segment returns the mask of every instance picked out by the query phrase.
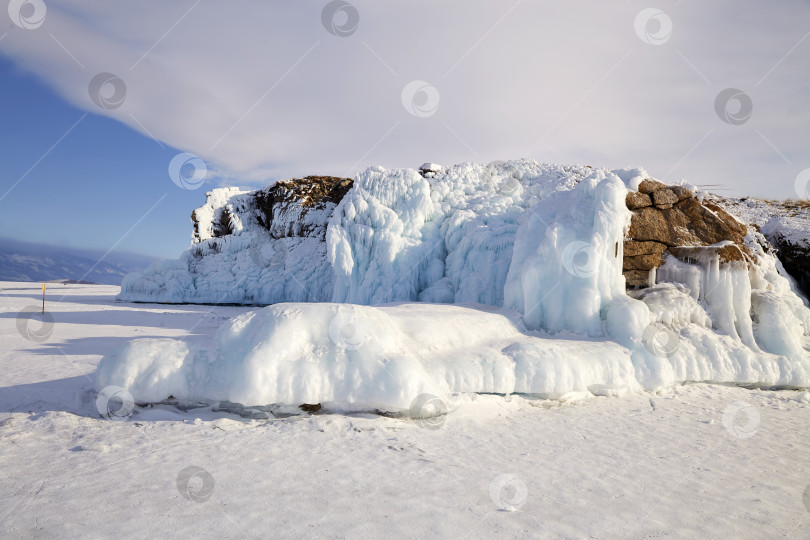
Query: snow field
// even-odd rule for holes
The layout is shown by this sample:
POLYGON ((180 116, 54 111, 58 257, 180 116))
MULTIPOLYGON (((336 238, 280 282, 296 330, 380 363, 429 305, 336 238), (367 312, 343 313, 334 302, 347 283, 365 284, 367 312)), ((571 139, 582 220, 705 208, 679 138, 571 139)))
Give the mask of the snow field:
MULTIPOLYGON (((71 285, 51 289, 46 306, 55 321, 46 340, 35 341, 17 329, 17 315, 41 295, 39 284, 0 283, 0 348, 0 464, 2 468, 0 526, 12 537, 207 536, 252 536, 257 531, 272 531, 272 535, 378 538, 383 536, 454 537, 526 536, 544 538, 719 538, 806 537, 810 532, 810 451, 804 441, 810 425, 810 392, 754 390, 708 384, 667 386, 655 392, 632 392, 619 399, 596 397, 589 391, 560 395, 556 401, 516 395, 459 394, 446 398, 447 414, 431 418, 389 418, 327 406, 315 415, 292 408, 275 410, 259 419, 244 418, 249 411, 216 403, 175 402, 133 407, 128 416, 101 418, 92 374, 108 349, 139 336, 173 340, 195 350, 205 349, 218 328, 242 321, 234 331, 249 332, 262 318, 247 307, 187 305, 173 306, 113 302, 115 287, 71 285)), ((513 339, 513 315, 482 306, 448 341, 448 347, 463 344, 473 332, 490 332, 480 340, 513 339), (478 321, 485 324, 466 335, 463 328, 478 321)), ((402 332, 430 342, 448 329, 421 324, 419 315, 405 316, 411 305, 398 305, 399 315, 390 317, 402 332)), ((364 343, 362 328, 330 326, 347 349, 364 343)), ((570 339, 571 345, 583 347, 596 340, 570 339)), ((593 350, 575 350, 577 358, 586 359, 593 350)))

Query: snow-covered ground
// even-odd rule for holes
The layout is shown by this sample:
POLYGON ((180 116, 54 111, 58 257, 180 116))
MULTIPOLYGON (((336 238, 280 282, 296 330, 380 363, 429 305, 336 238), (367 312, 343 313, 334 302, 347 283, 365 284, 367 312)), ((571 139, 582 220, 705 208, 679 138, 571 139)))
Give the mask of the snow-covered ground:
POLYGON ((3 282, 0 286, 0 501, 0 528, 9 537, 282 537, 383 537, 696 538, 810 538, 810 392, 756 390, 704 384, 666 386, 654 393, 638 390, 618 399, 579 392, 550 401, 517 395, 456 394, 447 415, 423 419, 321 411, 310 415, 292 408, 268 412, 208 403, 189 410, 190 403, 133 408, 132 416, 101 418, 93 381, 99 360, 114 347, 135 338, 170 338, 202 347, 222 324, 253 308, 115 303, 116 286, 58 285, 49 287, 47 308, 53 325, 17 318, 20 312, 40 304, 40 285, 3 282))

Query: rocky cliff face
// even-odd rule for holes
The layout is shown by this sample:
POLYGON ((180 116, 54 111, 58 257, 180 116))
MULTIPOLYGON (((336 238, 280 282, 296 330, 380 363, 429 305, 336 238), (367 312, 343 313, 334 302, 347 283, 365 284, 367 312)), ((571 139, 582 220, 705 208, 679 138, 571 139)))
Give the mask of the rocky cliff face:
POLYGON ((772 226, 764 231, 768 239, 777 251, 778 256, 785 269, 796 281, 798 287, 802 290, 806 297, 810 298, 810 244, 807 239, 791 235, 789 227, 772 226))
POLYGON ((333 209, 351 188, 353 179, 325 176, 308 176, 279 182, 269 187, 253 192, 247 192, 232 188, 222 188, 209 193, 206 205, 192 212, 191 217, 193 226, 192 241, 196 243, 213 238, 220 238, 233 234, 246 218, 256 223, 273 238, 317 236, 323 239, 326 231, 326 222, 322 214, 324 210, 333 209))
POLYGON ((650 179, 642 181, 637 191, 628 193, 626 201, 628 207, 633 213, 631 224, 624 245, 624 256, 623 273, 629 287, 643 287, 653 283, 655 269, 662 265, 668 254, 687 262, 696 262, 712 256, 718 257, 721 263, 742 262, 751 256, 744 242, 748 228, 715 204, 709 202, 701 203, 690 190, 682 186, 668 186, 650 179))
POLYGON ((304 178, 283 181, 257 192, 254 197, 260 224, 275 238, 299 236, 319 236, 323 239, 326 233, 326 223, 320 220, 307 219, 312 210, 323 210, 327 205, 336 206, 351 188, 353 183, 353 179, 327 176, 308 176, 304 178))

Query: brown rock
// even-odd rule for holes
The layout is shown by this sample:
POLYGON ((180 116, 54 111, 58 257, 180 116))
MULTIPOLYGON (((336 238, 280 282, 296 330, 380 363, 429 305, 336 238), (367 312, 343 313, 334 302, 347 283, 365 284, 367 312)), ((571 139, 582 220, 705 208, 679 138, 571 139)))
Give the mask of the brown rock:
POLYGON ((663 263, 662 256, 667 249, 666 245, 656 242, 645 242, 625 241, 624 246, 623 270, 639 270, 648 271, 659 266, 663 263))
POLYGON ((679 201, 678 196, 670 189, 661 189, 653 192, 652 196, 653 202, 656 206, 661 207, 667 206, 667 207, 671 208, 671 206, 679 201))
POLYGON ((678 201, 680 201, 693 197, 693 193, 688 189, 680 185, 676 185, 669 188, 678 198, 678 201))
POLYGON ((649 241, 641 242, 629 240, 624 242, 624 257, 635 257, 641 255, 646 255, 655 254, 659 256, 667 249, 667 246, 661 243, 649 241))
POLYGON ((667 189, 667 186, 657 181, 649 179, 646 179, 641 182, 639 186, 638 191, 642 193, 649 194, 662 189, 667 189))
POLYGON ((623 272, 628 286, 641 287, 647 286, 649 271, 660 266, 667 252, 687 262, 705 261, 707 255, 717 255, 721 263, 739 264, 751 259, 751 253, 743 242, 748 228, 720 208, 710 203, 704 205, 692 196, 689 190, 679 186, 659 188, 650 180, 645 189, 655 188, 650 198, 656 205, 638 208, 633 211, 628 237, 624 244, 623 272))
POLYGON ((742 245, 746 227, 730 217, 726 219, 716 212, 710 210, 702 205, 695 198, 688 198, 671 207, 662 209, 650 207, 638 210, 633 217, 628 235, 631 239, 638 241, 653 241, 672 246, 694 246, 709 245, 729 240, 737 244, 742 245))
POLYGON ((624 270, 623 274, 626 280, 626 285, 633 287, 645 287, 649 285, 649 271, 643 270, 624 270))
POLYGON ((623 270, 643 270, 647 271, 660 266, 663 262, 660 254, 649 254, 647 255, 642 255, 631 257, 625 257, 623 261, 623 270))
POLYGON ((737 232, 740 237, 745 237, 747 233, 747 227, 745 224, 741 223, 719 206, 710 202, 706 202, 703 207, 709 210, 713 213, 730 228, 737 232))
POLYGON ((299 405, 300 409, 306 412, 310 412, 311 413, 320 411, 322 407, 320 403, 316 404, 303 404, 299 405))
POLYGON ((672 210, 662 210, 665 219, 672 224, 676 231, 681 228, 687 231, 682 240, 668 245, 709 245, 729 240, 742 246, 748 228, 742 224, 718 207, 705 206, 692 197, 680 202, 672 210))
POLYGON ((647 207, 636 211, 632 217, 630 229, 628 233, 628 237, 638 242, 647 242, 649 241, 661 243, 667 245, 677 245, 675 237, 667 220, 661 210, 653 207, 647 207))
POLYGON ((650 196, 646 194, 638 192, 629 192, 626 198, 626 204, 629 210, 634 210, 645 207, 652 206, 653 202, 650 196))

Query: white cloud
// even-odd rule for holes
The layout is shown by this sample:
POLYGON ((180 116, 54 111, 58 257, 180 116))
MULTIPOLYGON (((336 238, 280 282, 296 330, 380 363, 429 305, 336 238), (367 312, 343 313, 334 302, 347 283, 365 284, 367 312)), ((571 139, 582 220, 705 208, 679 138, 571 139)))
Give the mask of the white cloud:
MULTIPOLYGON (((321 22, 325 2, 198 2, 49 0, 44 24, 32 31, 12 26, 0 44, 0 51, 53 85, 63 98, 84 109, 106 115, 211 162, 211 169, 240 183, 314 173, 348 175, 368 165, 417 166, 425 161, 448 162, 532 157, 540 160, 614 166, 644 165, 652 174, 673 181, 683 177, 697 184, 724 184, 741 192, 784 197, 793 195, 794 176, 810 165, 810 151, 805 144, 809 118, 810 79, 805 76, 810 38, 800 43, 810 25, 810 8, 798 0, 773 5, 751 2, 674 2, 658 5, 672 20, 672 34, 660 45, 645 44, 634 31, 635 16, 648 5, 613 2, 352 2, 360 17, 356 30, 345 38, 330 34, 321 22), (751 119, 739 127, 722 122, 714 112, 715 96, 729 86, 750 94, 754 107, 751 119), (99 72, 113 73, 126 83, 126 97, 119 108, 101 109, 88 96, 88 83, 99 72), (414 79, 433 84, 440 98, 434 113, 418 117, 403 107, 401 92, 414 79)), ((346 12, 337 11, 337 25, 347 24, 346 12)))

